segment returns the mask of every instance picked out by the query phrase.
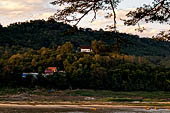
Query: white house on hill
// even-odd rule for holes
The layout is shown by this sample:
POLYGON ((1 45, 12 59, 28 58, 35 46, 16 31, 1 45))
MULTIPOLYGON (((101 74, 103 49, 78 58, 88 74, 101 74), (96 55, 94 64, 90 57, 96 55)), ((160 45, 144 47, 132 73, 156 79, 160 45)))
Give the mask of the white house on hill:
POLYGON ((80 46, 80 51, 83 52, 88 52, 86 53, 91 52, 92 52, 92 48, 89 46, 80 46))

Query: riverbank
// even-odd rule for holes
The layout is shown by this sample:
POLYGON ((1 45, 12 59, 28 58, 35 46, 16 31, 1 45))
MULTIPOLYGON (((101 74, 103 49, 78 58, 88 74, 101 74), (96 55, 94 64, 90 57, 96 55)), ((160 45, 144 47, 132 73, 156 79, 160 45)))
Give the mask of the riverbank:
POLYGON ((97 108, 134 108, 155 109, 170 109, 170 93, 168 92, 163 92, 159 91, 155 92, 146 92, 142 91, 136 92, 118 92, 102 90, 65 90, 61 91, 52 89, 51 90, 43 89, 25 89, 21 88, 23 89, 6 89, 0 90, 0 107, 38 107, 42 108, 44 107, 65 108, 82 108, 86 109, 97 108))
POLYGON ((168 108, 169 107, 162 107, 160 108, 156 107, 138 106, 133 106, 115 105, 27 105, 9 104, 0 104, 0 113, 169 113, 170 111, 168 108))
POLYGON ((36 102, 1 102, 0 104, 0 108, 13 108, 26 109, 30 109, 28 108, 33 109, 82 109, 93 110, 93 111, 101 109, 140 109, 151 110, 151 109, 155 110, 164 109, 169 109, 170 111, 170 106, 165 105, 164 107, 163 104, 160 106, 153 106, 146 104, 146 106, 143 102, 143 105, 140 105, 128 103, 120 104, 122 103, 76 103, 78 104, 74 103, 66 102, 50 103, 48 103, 42 102, 44 103, 36 102))

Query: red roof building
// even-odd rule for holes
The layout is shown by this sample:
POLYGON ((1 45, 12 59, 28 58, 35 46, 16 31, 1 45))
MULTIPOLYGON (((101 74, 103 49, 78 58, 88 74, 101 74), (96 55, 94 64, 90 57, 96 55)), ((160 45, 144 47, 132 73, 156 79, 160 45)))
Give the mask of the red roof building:
POLYGON ((49 67, 46 69, 51 70, 54 72, 57 72, 57 68, 55 67, 49 67))

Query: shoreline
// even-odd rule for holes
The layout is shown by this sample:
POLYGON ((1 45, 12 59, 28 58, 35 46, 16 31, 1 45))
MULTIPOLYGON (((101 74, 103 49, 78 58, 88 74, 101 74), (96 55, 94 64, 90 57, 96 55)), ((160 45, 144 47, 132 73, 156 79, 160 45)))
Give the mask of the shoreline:
MULTIPOLYGON (((96 108, 97 109, 108 108, 112 108, 112 109, 116 108, 120 109, 118 108, 139 108, 143 109, 148 107, 146 106, 134 106, 118 105, 25 105, 9 104, 0 104, 0 109, 1 107, 6 108, 40 108, 38 109, 43 108, 57 108, 59 109, 66 108, 70 109, 68 108, 72 109, 70 108, 83 109, 92 109, 96 108)), ((154 106, 149 107, 152 108, 154 108, 154 106)), ((167 107, 164 107, 165 110, 167 107)), ((163 107, 159 108, 162 109, 162 108, 163 107)))
POLYGON ((41 104, 39 103, 26 103, 20 102, 22 103, 16 102, 18 103, 14 102, 10 102, 10 103, 8 102, 4 103, 6 102, 1 103, 0 101, 0 108, 20 108, 24 109, 25 108, 38 109, 36 108, 41 109, 47 109, 47 108, 51 109, 55 108, 53 109, 89 109, 93 110, 106 108, 111 109, 143 109, 148 110, 153 109, 157 110, 155 109, 170 109, 170 107, 168 106, 154 106, 140 105, 142 106, 134 105, 121 105, 119 102, 116 106, 116 103, 112 104, 105 104, 107 103, 99 104, 92 104, 94 103, 88 104, 82 104, 84 103, 80 104, 81 103, 77 104, 73 104, 72 102, 72 104, 60 103, 62 104, 56 103, 57 104, 53 103, 54 104, 48 103, 41 104))
POLYGON ((45 89, 36 89, 32 90, 26 89, 22 92, 15 89, 7 89, 7 91, 3 89, 0 93, 1 93, 0 98, 0 107, 1 109, 5 108, 28 109, 26 108, 35 109, 85 109, 89 110, 96 109, 137 109, 151 110, 164 109, 170 110, 170 92, 141 92, 143 91, 135 92, 119 92, 103 90, 65 90, 61 91, 55 90, 51 92, 47 92, 49 91, 45 89))

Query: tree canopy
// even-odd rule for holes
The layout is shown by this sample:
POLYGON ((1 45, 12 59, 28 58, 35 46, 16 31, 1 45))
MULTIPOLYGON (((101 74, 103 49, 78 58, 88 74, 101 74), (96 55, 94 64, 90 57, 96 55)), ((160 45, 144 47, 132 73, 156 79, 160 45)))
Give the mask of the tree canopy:
POLYGON ((56 20, 60 20, 66 22, 76 22, 75 26, 76 25, 81 21, 81 19, 91 12, 95 13, 94 14, 92 21, 96 19, 97 12, 101 10, 113 11, 113 13, 107 13, 107 16, 105 17, 109 17, 114 16, 114 25, 113 27, 115 30, 116 26, 116 17, 115 8, 116 8, 118 4, 121 0, 56 0, 58 1, 54 1, 50 3, 54 5, 65 6, 64 9, 58 9, 54 16, 53 16, 56 20))
MULTIPOLYGON (((103 10, 106 11, 111 10, 114 12, 112 13, 106 13, 109 14, 105 17, 109 17, 114 16, 114 28, 116 28, 116 16, 115 9, 117 6, 121 1, 122 0, 57 0, 50 3, 54 5, 65 6, 64 9, 58 9, 54 16, 53 17, 58 20, 60 20, 66 22, 70 22, 75 21, 76 23, 76 25, 80 22, 82 18, 92 11, 94 12, 94 16, 92 20, 96 19, 96 15, 99 10, 103 10), (77 15, 80 14, 81 16, 77 15)), ((151 5, 144 4, 143 7, 136 8, 136 10, 132 11, 131 11, 126 15, 128 18, 125 22, 126 25, 135 25, 140 21, 144 19, 147 22, 152 22, 157 21, 161 23, 163 23, 165 22, 169 24, 170 14, 170 4, 169 0, 154 0, 151 5)))
POLYGON ((42 87, 56 89, 66 89, 70 88, 75 89, 101 89, 106 90, 106 89, 118 91, 127 91, 144 90, 148 91, 159 90, 170 91, 170 43, 166 41, 156 41, 149 38, 139 38, 138 36, 122 33, 107 31, 94 31, 88 28, 85 29, 81 28, 71 27, 70 25, 57 22, 53 20, 43 21, 45 20, 35 20, 35 21, 16 23, 6 27, 2 27, 2 31, 0 33, 0 88, 7 87, 26 87, 30 88, 42 87), (114 42, 114 37, 119 37, 129 42, 124 45, 122 43, 122 54, 118 55, 114 53, 112 42, 114 42), (79 47, 82 45, 91 45, 93 51, 90 53, 81 53, 79 47), (58 71, 51 76, 45 76, 44 73, 48 67, 56 67, 58 71), (22 79, 22 73, 39 73, 36 78, 30 75, 22 79))
MULTIPOLYGON (((120 52, 125 54, 141 56, 147 56, 145 55, 154 56, 169 56, 170 54, 170 43, 167 42, 157 41, 147 38, 139 38, 139 36, 130 34, 99 30, 99 31, 88 29, 90 28, 79 28, 73 27, 67 24, 63 24, 63 23, 52 20, 44 21, 46 20, 32 20, 29 22, 15 23, 3 28, 0 31, 0 57, 8 57, 14 54, 21 53, 28 51, 31 49, 37 50, 43 47, 57 49, 59 45, 60 46, 69 41, 73 44, 75 48, 79 48, 80 46, 87 45, 91 45, 92 41, 96 40, 96 44, 97 51, 115 51, 117 45, 114 45, 116 40, 115 39, 116 37, 120 37, 124 42, 119 41, 121 49, 120 52), (102 41, 103 43, 99 42, 102 41)), ((166 31, 164 36, 168 36, 166 31)))
MULTIPOLYGON (((168 0, 154 0, 152 3, 152 5, 148 5, 144 4, 143 7, 140 7, 133 11, 130 11, 126 16, 129 18, 125 20, 124 20, 125 25, 135 25, 137 24, 141 21, 145 21, 146 23, 150 22, 154 23, 152 22, 158 22, 162 24, 163 23, 170 24, 170 1, 168 0)), ((159 40, 165 41, 170 39, 170 30, 166 31, 161 31, 160 33, 153 37, 154 39, 159 40)), ((141 32, 143 32, 144 29, 145 31, 145 28, 140 28, 140 27, 135 30, 137 30, 141 32)))
POLYGON ((133 11, 130 11, 126 16, 130 18, 125 21, 126 26, 127 25, 136 25, 139 21, 144 20, 146 22, 152 22, 156 21, 162 23, 166 23, 170 24, 170 1, 168 0, 154 0, 152 3, 152 5, 148 5, 144 4, 143 7, 140 7, 133 11))

